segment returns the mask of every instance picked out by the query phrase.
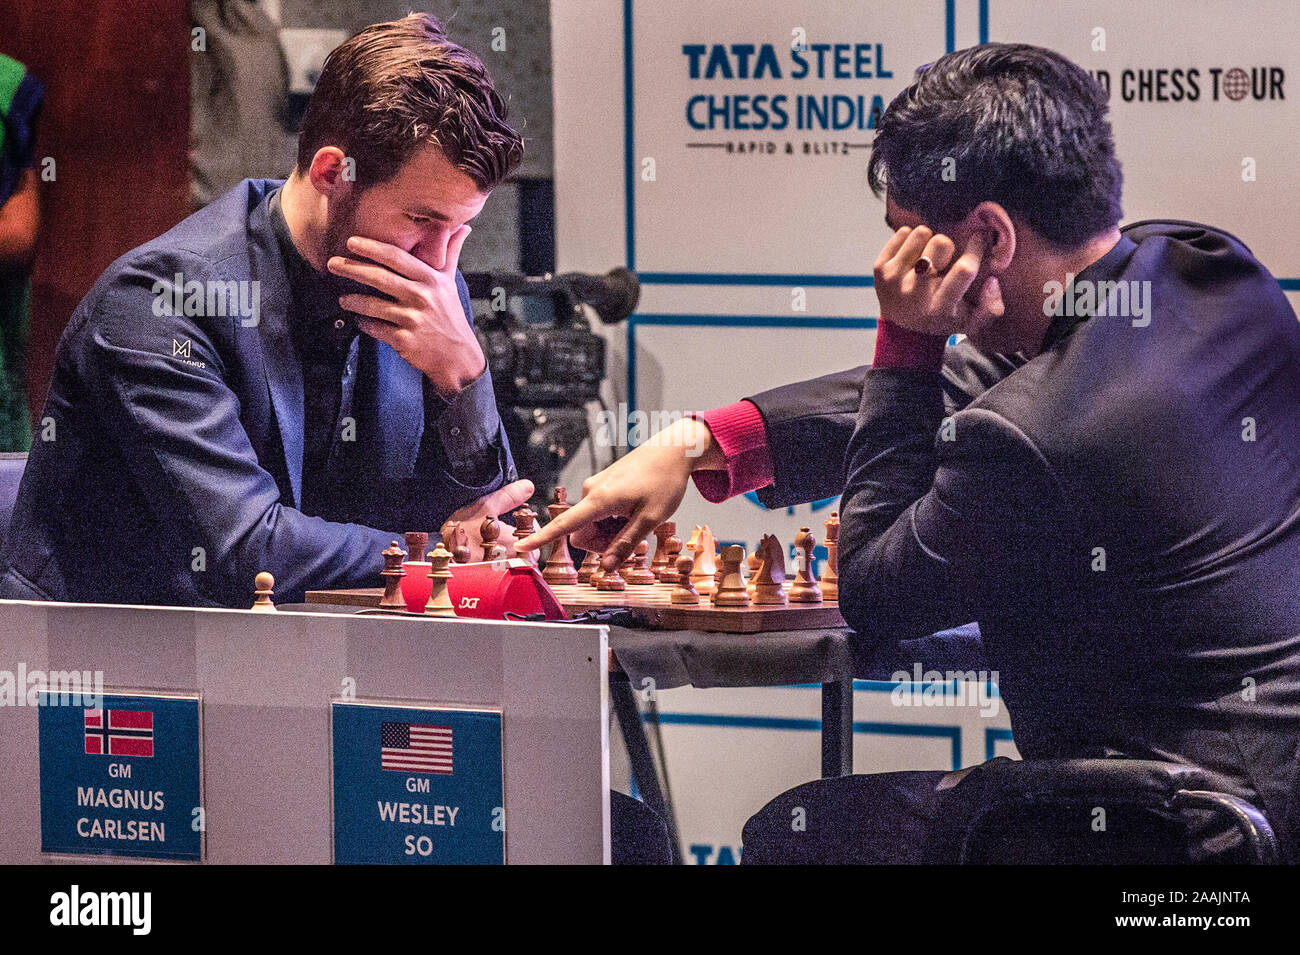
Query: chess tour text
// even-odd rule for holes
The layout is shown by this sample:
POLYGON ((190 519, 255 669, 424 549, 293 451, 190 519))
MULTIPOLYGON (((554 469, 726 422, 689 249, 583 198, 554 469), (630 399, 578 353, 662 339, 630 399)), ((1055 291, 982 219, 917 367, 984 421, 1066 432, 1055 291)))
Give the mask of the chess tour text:
MULTIPOLYGON (((380 821, 411 825, 438 826, 455 826, 460 806, 429 805, 421 802, 380 801, 377 804, 380 821)), ((404 838, 405 854, 427 856, 432 855, 433 843, 428 835, 407 834, 404 838)), ((414 777, 408 777, 404 784, 409 793, 428 791, 428 781, 414 777)))

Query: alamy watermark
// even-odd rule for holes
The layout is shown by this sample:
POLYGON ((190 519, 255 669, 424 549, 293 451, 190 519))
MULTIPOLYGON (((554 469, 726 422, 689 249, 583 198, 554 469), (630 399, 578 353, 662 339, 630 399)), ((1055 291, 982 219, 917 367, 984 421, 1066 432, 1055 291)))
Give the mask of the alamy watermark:
POLYGON ((90 708, 100 708, 103 696, 103 671, 28 670, 25 663, 20 662, 17 671, 0 670, 0 706, 82 706, 90 708))
POLYGON ((1044 314, 1049 317, 1066 316, 1129 317, 1133 327, 1147 327, 1151 320, 1151 282, 1146 280, 1110 281, 1075 280, 1075 273, 1067 273, 1065 283, 1051 281, 1044 284, 1043 292, 1046 297, 1043 308, 1044 314))
POLYGON ((242 327, 256 327, 260 320, 260 280, 231 280, 185 281, 183 273, 177 272, 170 283, 162 279, 155 280, 151 288, 154 297, 152 305, 153 314, 160 317, 175 316, 240 317, 242 327))
POLYGON ((604 409, 598 413, 594 439, 598 447, 623 447, 648 445, 683 446, 688 457, 699 457, 708 447, 708 431, 703 427, 689 433, 672 426, 693 417, 693 412, 630 410, 625 402, 620 402, 615 410, 604 409))
POLYGON ((897 684, 891 691, 891 703, 896 706, 939 707, 971 706, 979 708, 981 717, 996 717, 1000 710, 1000 695, 997 691, 999 671, 951 671, 923 670, 921 663, 915 663, 912 672, 899 670, 891 674, 890 681, 897 684))

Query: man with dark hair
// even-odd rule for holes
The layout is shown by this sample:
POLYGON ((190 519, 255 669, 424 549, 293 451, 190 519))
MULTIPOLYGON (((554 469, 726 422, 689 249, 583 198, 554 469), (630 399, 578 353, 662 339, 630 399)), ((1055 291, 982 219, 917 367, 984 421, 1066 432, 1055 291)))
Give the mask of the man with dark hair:
POLYGON ((447 38, 431 15, 416 14, 362 31, 330 54, 304 119, 297 167, 287 182, 250 179, 160 237, 118 259, 101 277, 74 313, 57 349, 55 372, 5 545, 3 597, 160 604, 249 606, 256 573, 273 572, 279 601, 299 600, 307 587, 351 587, 377 583, 384 547, 404 530, 436 530, 447 518, 506 513, 532 495, 532 485, 518 477, 495 405, 491 377, 473 332, 469 295, 456 266, 473 217, 522 157, 522 140, 507 124, 505 106, 479 60, 447 38))
POLYGON ((981 201, 994 201, 1022 218, 1036 235, 1062 249, 1078 247, 1098 236, 1110 234, 1122 217, 1122 175, 1107 117, 1106 91, 1077 66, 1050 50, 1014 44, 987 44, 944 57, 895 98, 879 121, 868 166, 868 181, 877 197, 886 191, 897 206, 919 212, 934 228, 947 229, 962 221, 981 201))
MULTIPOLYGON (((711 501, 753 489, 771 507, 844 493, 839 554, 840 602, 861 663, 895 657, 901 642, 977 621, 1023 757, 1137 757, 1191 764, 1209 772, 1217 788, 1257 802, 1278 832, 1284 853, 1300 862, 1300 592, 1293 579, 1300 562, 1300 324, 1276 281, 1235 236, 1192 222, 1148 221, 1119 228, 1121 179, 1101 89, 1079 68, 1051 51, 1024 45, 990 44, 947 55, 922 71, 881 117, 869 172, 893 233, 873 265, 880 320, 873 366, 771 391, 678 424, 590 481, 583 501, 521 548, 576 530, 575 544, 600 548, 609 566, 678 506, 690 475, 711 501), (623 529, 603 534, 589 521, 626 517, 623 529)), ((812 783, 778 797, 745 826, 745 861, 917 861, 933 857, 935 824, 944 816, 944 773, 899 773, 812 783), (800 807, 807 823, 792 836, 791 812, 800 807)), ((1228 847, 1195 820, 1194 859, 1228 847)))

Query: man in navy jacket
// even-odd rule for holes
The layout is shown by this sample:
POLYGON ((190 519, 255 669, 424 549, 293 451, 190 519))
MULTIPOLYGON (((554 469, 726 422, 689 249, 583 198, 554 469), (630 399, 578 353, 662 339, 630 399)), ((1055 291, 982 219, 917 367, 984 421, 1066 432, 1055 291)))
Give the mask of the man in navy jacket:
MULTIPOLYGON (((881 317, 873 365, 764 393, 680 425, 593 479, 585 501, 523 546, 576 528, 575 543, 598 547, 610 562, 679 503, 689 474, 712 500, 755 488, 770 507, 843 493, 838 593, 861 666, 896 657, 900 643, 976 620, 1024 758, 1150 758, 1200 767, 1219 789, 1250 799, 1266 812, 1289 859, 1300 861, 1300 487, 1300 324, 1276 281, 1238 238, 1186 221, 1140 222, 1120 229, 1120 178, 1100 87, 1082 70, 1051 51, 1020 45, 991 44, 947 55, 919 75, 882 116, 869 169, 894 233, 873 266, 881 317), (576 525, 615 514, 629 519, 610 541, 576 525), (941 175, 948 157, 955 159, 956 180, 941 175)), ((921 861, 943 813, 942 771, 867 775, 810 784, 773 799, 745 828, 746 861, 921 861), (807 825, 792 835, 794 809, 801 809, 807 825)), ((1197 822, 1192 858, 1204 858, 1232 843, 1197 822)))
POLYGON ((256 572, 274 573, 278 600, 296 600, 308 588, 376 584, 384 547, 405 530, 436 531, 447 517, 509 512, 533 492, 515 473, 457 261, 474 215, 520 160, 523 142, 505 122, 505 107, 479 60, 446 38, 432 17, 414 15, 367 29, 331 53, 303 121, 297 166, 288 182, 247 181, 162 236, 124 255, 103 274, 72 316, 58 348, 55 371, 6 542, 0 592, 6 598, 230 606, 249 605, 256 572))

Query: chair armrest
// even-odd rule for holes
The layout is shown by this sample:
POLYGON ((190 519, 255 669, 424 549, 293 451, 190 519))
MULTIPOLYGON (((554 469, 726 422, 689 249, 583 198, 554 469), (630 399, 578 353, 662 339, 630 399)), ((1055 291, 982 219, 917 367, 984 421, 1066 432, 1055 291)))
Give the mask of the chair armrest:
POLYGON ((1244 799, 1226 793, 1192 790, 1182 790, 1174 795, 1173 804, 1176 809, 1193 808, 1216 810, 1231 817, 1244 838, 1261 864, 1279 864, 1280 853, 1275 834, 1270 824, 1259 809, 1244 799))

